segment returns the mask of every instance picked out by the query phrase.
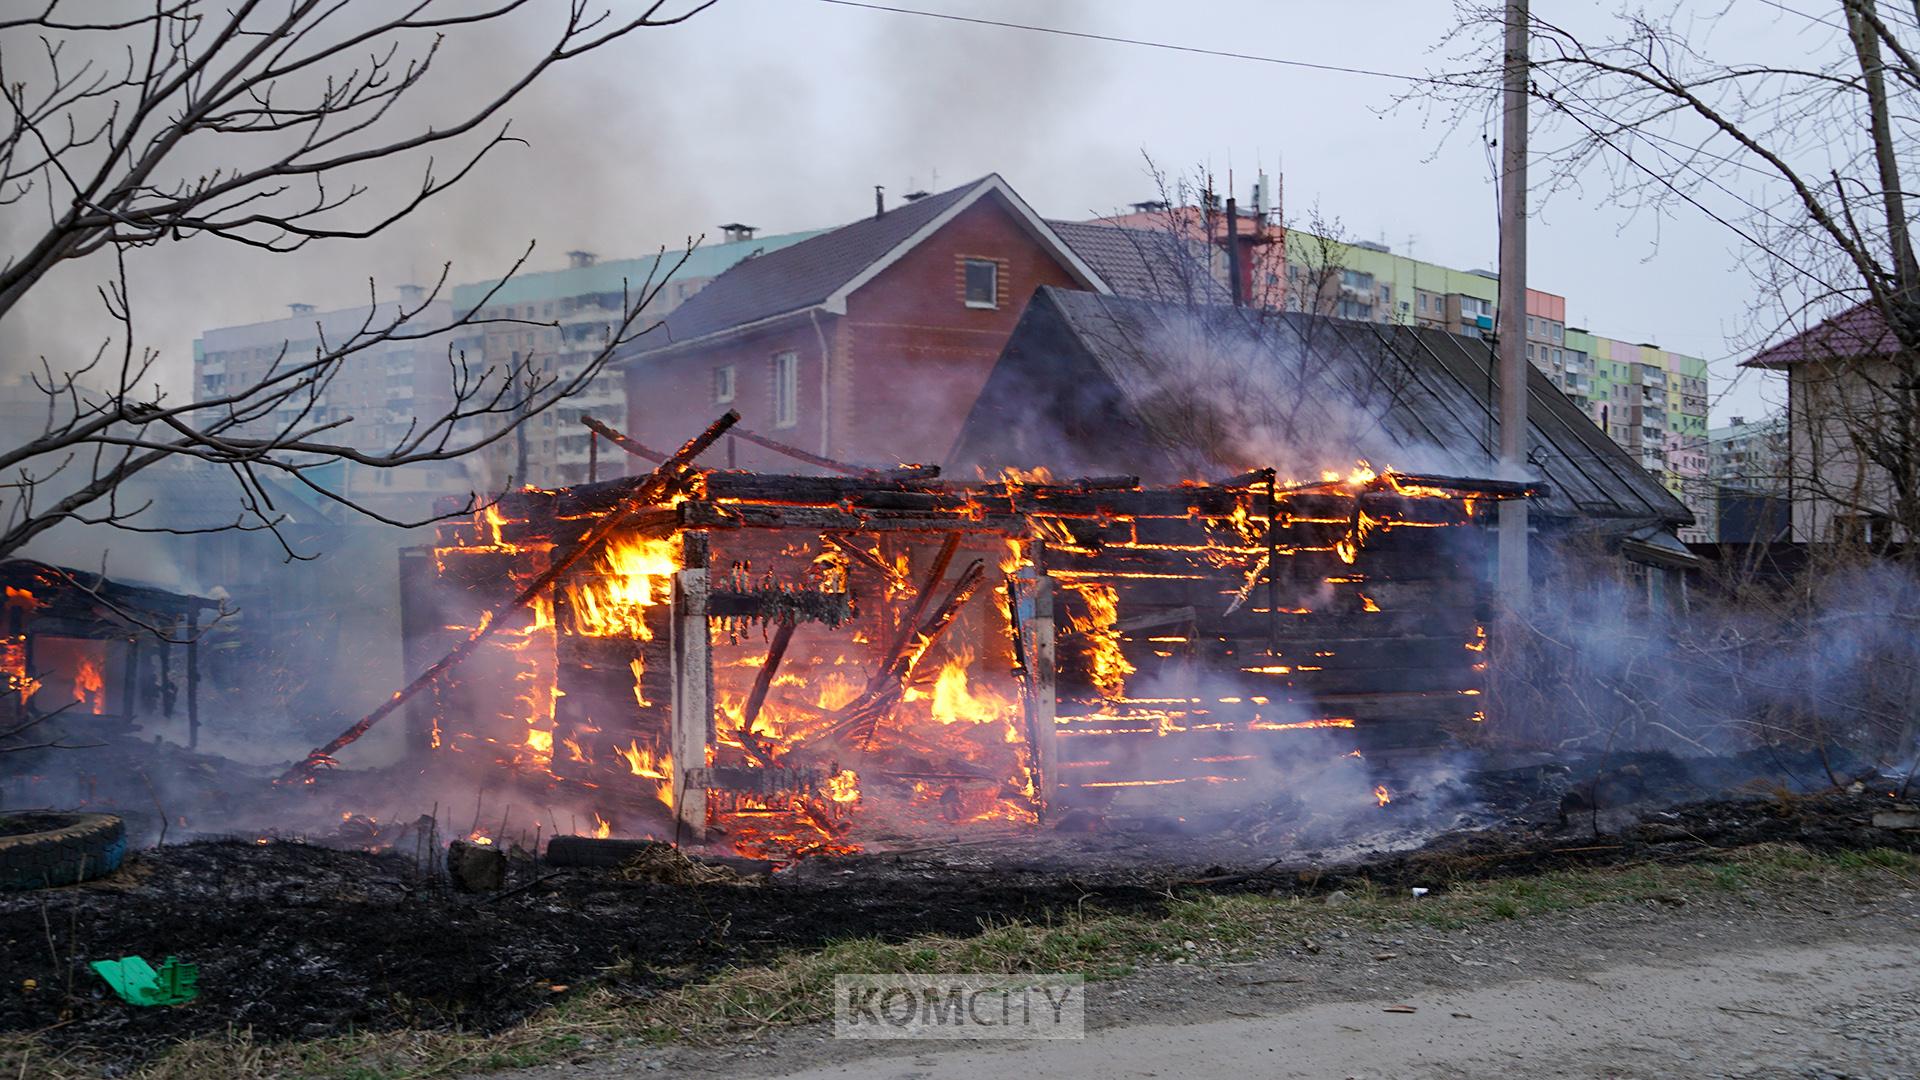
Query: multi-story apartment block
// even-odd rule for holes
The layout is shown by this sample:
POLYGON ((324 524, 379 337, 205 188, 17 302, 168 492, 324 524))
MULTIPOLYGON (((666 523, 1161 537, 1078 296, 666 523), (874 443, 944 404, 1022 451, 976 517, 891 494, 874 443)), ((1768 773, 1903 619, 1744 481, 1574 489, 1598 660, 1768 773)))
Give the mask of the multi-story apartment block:
MULTIPOLYGON (((413 418, 442 411, 451 400, 444 338, 416 339, 416 335, 448 327, 452 305, 440 299, 424 306, 407 321, 405 338, 378 341, 344 359, 336 376, 310 400, 304 395, 290 397, 272 414, 247 423, 243 434, 261 436, 296 422, 306 426, 351 417, 354 422, 334 435, 367 450, 389 446, 402 437, 413 418)), ((214 398, 258 385, 272 375, 311 360, 316 349, 348 346, 368 325, 376 329, 392 321, 403 307, 409 311, 423 304, 424 290, 418 286, 401 286, 399 298, 373 308, 366 305, 319 313, 312 304, 293 303, 286 318, 209 330, 194 342, 194 391, 197 399, 214 398)))
MULTIPOLYGON (((271 413, 253 418, 233 433, 257 437, 304 430, 350 419, 350 423, 328 430, 324 438, 368 451, 392 450, 411 433, 419 420, 442 416, 452 403, 446 335, 432 333, 450 327, 453 306, 446 300, 427 301, 422 286, 401 286, 397 298, 380 304, 321 312, 311 304, 293 303, 286 318, 207 330, 194 343, 194 395, 201 402, 243 392, 312 359, 317 349, 351 347, 357 337, 378 333, 407 311, 403 334, 373 342, 343 358, 335 375, 311 395, 303 391, 280 401, 271 413)), ((337 494, 413 517, 438 494, 458 494, 472 489, 462 462, 436 462, 392 470, 340 463, 315 476, 337 494)))
POLYGON ((1779 494, 1788 490, 1788 444, 1786 419, 1780 416, 1751 421, 1742 416, 1734 416, 1728 425, 1711 429, 1708 434, 1709 477, 1716 487, 1725 490, 1779 494))
POLYGON ((1784 415, 1753 421, 1735 415, 1729 424, 1708 432, 1708 484, 1715 497, 1718 531, 1715 539, 1722 543, 1763 543, 1787 538, 1792 520, 1788 423, 1784 415))
MULTIPOLYGON (((1682 540, 1707 540, 1713 536, 1714 496, 1707 482, 1707 381, 1705 360, 1643 344, 1630 344, 1566 326, 1566 298, 1529 288, 1524 328, 1526 357, 1695 512, 1700 524, 1681 533, 1682 540)), ((1325 313, 1370 321, 1412 323, 1472 337, 1489 337, 1497 325, 1498 278, 1487 270, 1457 270, 1395 254, 1383 244, 1363 242, 1342 246, 1338 305, 1329 309, 1324 294, 1318 307, 1325 313)), ((1308 278, 1309 273, 1289 262, 1288 280, 1295 283, 1308 278)), ((1318 254, 1328 246, 1310 237, 1304 249, 1318 254)))
MULTIPOLYGON (((665 329, 652 327, 726 269, 747 258, 775 251, 818 234, 806 232, 756 238, 752 226, 722 225, 724 242, 699 247, 682 262, 682 252, 602 262, 591 252, 572 251, 565 269, 519 274, 503 284, 495 280, 456 287, 452 310, 475 321, 463 331, 462 347, 503 370, 527 362, 563 384, 578 378, 618 329, 628 307, 642 299, 642 292, 669 275, 627 333, 664 334, 665 329)), ((562 486, 588 480, 591 435, 579 420, 587 415, 624 430, 629 422, 624 378, 604 370, 568 399, 525 422, 513 438, 501 440, 485 458, 488 476, 498 483, 562 486)), ((605 447, 599 475, 624 475, 631 465, 621 453, 605 447)))

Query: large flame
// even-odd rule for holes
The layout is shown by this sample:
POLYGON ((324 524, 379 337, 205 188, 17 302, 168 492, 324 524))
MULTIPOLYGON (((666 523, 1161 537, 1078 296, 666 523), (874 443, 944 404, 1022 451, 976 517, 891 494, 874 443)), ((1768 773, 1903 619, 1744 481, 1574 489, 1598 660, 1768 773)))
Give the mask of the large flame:
POLYGON ((645 622, 646 609, 669 602, 672 575, 679 567, 678 541, 674 538, 654 539, 627 537, 610 540, 598 563, 598 576, 567 587, 566 596, 572 611, 571 632, 590 637, 629 637, 642 641, 652 641, 652 632, 645 622))

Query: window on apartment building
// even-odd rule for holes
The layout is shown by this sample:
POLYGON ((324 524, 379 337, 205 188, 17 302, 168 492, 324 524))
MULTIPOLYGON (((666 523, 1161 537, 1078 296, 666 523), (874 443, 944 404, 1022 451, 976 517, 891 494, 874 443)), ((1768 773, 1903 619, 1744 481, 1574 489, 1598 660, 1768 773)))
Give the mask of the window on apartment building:
POLYGON ((1429 296, 1423 293, 1417 295, 1418 310, 1423 314, 1428 312, 1429 308, 1429 296))
POLYGON ((997 307, 997 263, 982 259, 966 259, 964 263, 965 303, 968 308, 992 309, 997 307))
POLYGON ((713 400, 715 404, 728 404, 735 400, 736 392, 735 379, 736 371, 735 366, 730 364, 715 368, 713 372, 713 400))
POLYGON ((1529 362, 1533 362, 1536 358, 1536 349, 1534 344, 1528 343, 1526 346, 1526 355, 1529 362))
POLYGON ((1390 285, 1384 284, 1379 287, 1379 297, 1383 304, 1390 304, 1392 299, 1392 290, 1390 285))
POLYGON ((1373 287, 1373 278, 1372 274, 1351 270, 1342 270, 1342 284, 1347 287, 1359 291, 1371 291, 1373 287))
POLYGON ((1558 342, 1563 341, 1563 336, 1564 328, 1562 324, 1556 322, 1551 324, 1550 331, 1550 335, 1553 341, 1558 342))
POLYGON ((1535 317, 1527 316, 1527 333, 1530 337, 1538 333, 1535 317))
POLYGON ((790 351, 777 353, 772 359, 773 377, 773 419, 775 428, 790 428, 797 424, 799 385, 799 365, 797 353, 790 351))

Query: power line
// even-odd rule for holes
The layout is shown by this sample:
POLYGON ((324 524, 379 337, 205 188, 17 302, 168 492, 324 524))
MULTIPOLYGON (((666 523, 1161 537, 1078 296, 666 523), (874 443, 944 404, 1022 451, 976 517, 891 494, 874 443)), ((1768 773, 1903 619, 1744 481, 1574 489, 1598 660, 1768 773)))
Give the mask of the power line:
POLYGON ((1187 46, 1156 41, 959 15, 853 0, 819 0, 819 2, 840 6, 1068 37, 1089 40, 1130 45, 1200 55, 1249 61, 1313 70, 1366 76, 1414 83, 1451 86, 1457 84, 1445 79, 1291 59, 1187 46))

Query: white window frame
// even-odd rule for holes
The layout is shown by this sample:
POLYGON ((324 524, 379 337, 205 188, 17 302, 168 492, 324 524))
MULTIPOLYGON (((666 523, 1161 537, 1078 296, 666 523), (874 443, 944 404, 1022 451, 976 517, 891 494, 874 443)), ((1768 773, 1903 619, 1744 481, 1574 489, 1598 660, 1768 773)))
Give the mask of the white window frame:
POLYGON ((994 310, 998 308, 998 279, 999 265, 995 260, 970 257, 963 257, 962 278, 964 304, 969 309, 994 310), (990 274, 990 298, 984 301, 973 299, 970 294, 968 280, 975 265, 986 267, 990 274))
POLYGON ((771 365, 773 386, 772 401, 773 426, 778 429, 794 428, 798 424, 799 361, 797 352, 788 350, 773 355, 771 365))
POLYGON ((729 404, 735 401, 737 394, 737 378, 735 365, 728 364, 713 368, 713 379, 712 394, 714 404, 729 404))

